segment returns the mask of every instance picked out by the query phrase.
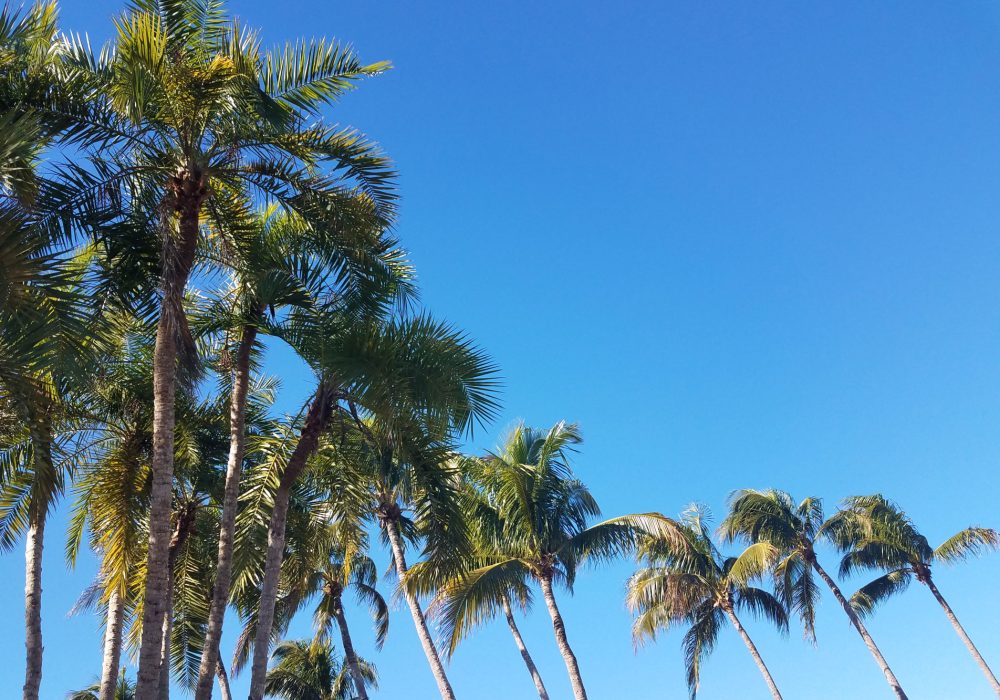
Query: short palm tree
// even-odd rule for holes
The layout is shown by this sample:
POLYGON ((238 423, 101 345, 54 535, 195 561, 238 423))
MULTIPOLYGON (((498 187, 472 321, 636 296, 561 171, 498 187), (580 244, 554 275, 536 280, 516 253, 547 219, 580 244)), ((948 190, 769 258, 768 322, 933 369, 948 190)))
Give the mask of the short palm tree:
MULTIPOLYGON (((266 682, 266 693, 271 696, 292 700, 353 700, 352 687, 347 666, 337 657, 331 643, 315 640, 309 641, 285 641, 273 651, 274 666, 268 671, 266 682)), ((368 685, 377 685, 377 677, 374 667, 366 662, 361 662, 361 668, 368 685)))
POLYGON ((798 613, 803 623, 807 639, 815 640, 815 610, 820 593, 812 574, 817 574, 829 588, 877 663, 898 700, 906 700, 906 694, 866 627, 837 584, 819 562, 815 548, 817 540, 828 537, 830 531, 825 524, 821 499, 810 497, 796 504, 788 493, 774 489, 764 491, 745 489, 734 492, 730 497, 729 511, 720 528, 724 540, 744 539, 753 544, 763 544, 772 547, 777 591, 788 607, 798 613))
POLYGON ((637 643, 656 638, 659 632, 678 624, 689 625, 683 643, 688 686, 693 700, 697 693, 703 660, 714 648, 719 632, 728 620, 739 634, 763 676, 773 697, 778 700, 782 697, 768 669, 736 612, 748 612, 769 621, 784 633, 788 630, 788 619, 784 605, 770 593, 750 585, 750 581, 766 569, 767 557, 759 546, 752 545, 738 557, 724 557, 713 543, 702 510, 692 509, 682 518, 680 526, 685 542, 680 547, 675 540, 647 539, 640 549, 641 568, 628 581, 627 605, 637 615, 633 629, 637 643))
POLYGON ((447 584, 451 601, 446 609, 452 616, 448 627, 463 626, 473 619, 474 611, 484 605, 499 609, 511 591, 523 590, 531 580, 539 585, 552 622, 556 642, 565 663, 576 700, 585 700, 587 695, 577 659, 569 643, 563 619, 555 598, 554 584, 559 583, 571 591, 580 561, 614 557, 631 550, 640 531, 662 527, 667 519, 652 513, 622 516, 587 527, 589 520, 601 511, 586 486, 572 476, 568 461, 570 450, 582 441, 577 425, 560 422, 547 431, 534 430, 522 424, 515 427, 497 451, 468 465, 470 473, 500 517, 502 525, 479 566, 447 584))
MULTIPOLYGON (((108 700, 136 700, 135 688, 135 684, 126 677, 124 671, 117 677, 112 694, 108 700)), ((100 683, 91 686, 83 690, 72 692, 67 695, 66 700, 103 700, 100 689, 100 683)))
POLYGON ((932 575, 932 565, 940 561, 948 565, 964 561, 985 549, 996 550, 1000 544, 1000 533, 993 529, 977 527, 964 528, 934 549, 907 515, 893 502, 880 495, 848 498, 829 528, 833 541, 844 553, 840 568, 841 576, 847 576, 858 571, 879 571, 885 573, 859 589, 851 598, 851 603, 861 615, 868 615, 889 597, 906 589, 913 578, 928 588, 998 696, 1000 698, 1000 683, 959 621, 953 610, 938 589, 932 575))

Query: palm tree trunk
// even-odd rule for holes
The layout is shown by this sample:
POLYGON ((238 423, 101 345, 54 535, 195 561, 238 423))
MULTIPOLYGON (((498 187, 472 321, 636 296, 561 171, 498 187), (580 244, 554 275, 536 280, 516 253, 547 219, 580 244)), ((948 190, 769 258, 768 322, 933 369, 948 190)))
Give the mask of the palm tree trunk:
MULTIPOLYGON (((416 597, 406 586, 402 586, 403 592, 412 616, 420 642, 437 684, 442 700, 455 700, 455 696, 428 627, 425 616, 416 597)), ((387 518, 381 521, 389 540, 392 551, 393 560, 400 582, 404 581, 407 569, 402 541, 398 528, 398 522, 393 518, 387 518)))
POLYGON ((224 664, 220 656, 217 661, 216 668, 216 673, 220 689, 222 700, 232 700, 232 695, 228 677, 224 664))
POLYGON ((112 590, 108 604, 107 621, 104 644, 102 672, 99 695, 99 700, 114 700, 120 667, 122 640, 122 627, 124 615, 124 603, 117 587, 112 590))
POLYGON ((962 640, 978 665, 991 684, 996 695, 1000 698, 1000 683, 960 623, 950 606, 938 590, 932 579, 928 576, 926 583, 933 595, 944 611, 956 632, 962 640))
POLYGON ((541 576, 539 580, 545 602, 550 615, 557 643, 567 668, 574 694, 575 700, 587 700, 587 694, 582 679, 577 660, 568 641, 563 620, 553 593, 551 577, 541 576))
POLYGON ((180 216, 177 236, 166 233, 161 287, 162 297, 153 356, 153 402, 154 406, 147 569, 144 593, 142 633, 139 652, 136 692, 137 700, 156 700, 160 675, 162 630, 169 576, 168 564, 171 518, 174 456, 175 403, 178 351, 178 339, 188 331, 182 303, 184 290, 194 262, 198 231, 201 202, 204 196, 204 184, 199 176, 174 180, 170 199, 180 216))
POLYGON ((502 605, 507 623, 510 629, 516 645, 520 653, 536 687, 540 700, 550 700, 541 677, 527 649, 523 639, 517 626, 509 603, 506 597, 502 597, 502 605))
POLYGON ((196 700, 211 700, 213 681, 225 614, 230 592, 235 527, 240 487, 241 471, 246 442, 245 425, 247 396, 250 382, 250 358, 256 334, 255 326, 245 326, 236 353, 230 411, 230 447, 225 481, 217 560, 217 571, 213 589, 195 696, 196 700))
POLYGON ((35 510, 27 533, 25 557, 26 572, 25 585, 25 627, 26 669, 23 696, 24 700, 38 700, 42 673, 42 661, 43 651, 41 617, 42 575, 42 560, 46 514, 45 507, 35 510))
POLYGON ((160 653, 160 666, 157 695, 157 700, 168 700, 170 679, 171 660, 172 610, 173 595, 172 586, 168 588, 166 610, 163 618, 160 653))
POLYGON ((863 623, 844 596, 835 582, 819 564, 814 558, 810 563, 819 575, 826 583, 845 612, 879 666, 898 700, 909 700, 895 676, 881 652, 871 637, 863 623))
POLYGON ((770 673, 751 638, 732 609, 728 608, 723 608, 726 614, 741 637, 753 658, 765 680, 769 688, 772 695, 775 700, 782 700, 782 697, 770 673))
POLYGON ((369 700, 357 655, 355 651, 343 607, 338 599, 334 612, 341 634, 342 645, 344 650, 344 655, 354 681, 356 692, 356 700, 369 700))
POLYGON ((318 448, 320 437, 327 427, 331 416, 333 393, 324 385, 317 389, 309 409, 297 444, 289 459, 274 496, 274 502, 269 522, 267 546, 258 610, 258 621, 255 636, 251 670, 250 700, 263 700, 270 641, 277 598, 280 569, 284 553, 287 517, 291 488, 306 466, 307 461, 318 448))

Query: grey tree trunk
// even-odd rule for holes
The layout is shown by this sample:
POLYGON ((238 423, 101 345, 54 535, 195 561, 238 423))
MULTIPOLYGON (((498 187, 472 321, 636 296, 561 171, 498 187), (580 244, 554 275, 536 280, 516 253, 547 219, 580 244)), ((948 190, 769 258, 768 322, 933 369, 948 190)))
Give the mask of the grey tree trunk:
POLYGON ((928 577, 926 584, 942 608, 957 633, 992 686, 995 694, 1000 698, 1000 683, 966 632, 947 602, 937 588, 932 579, 928 577))
POLYGON ((175 403, 178 351, 178 340, 188 332, 186 319, 182 304, 184 292, 194 261, 198 232, 201 203, 205 195, 205 187, 201 175, 189 174, 171 185, 171 201, 179 214, 178 234, 167 233, 162 262, 161 304, 153 356, 153 438, 151 468, 149 532, 141 641, 138 656, 136 700, 159 700, 157 693, 160 679, 162 629, 169 583, 168 561, 171 532, 171 513, 174 458, 175 403))
POLYGON ((245 426, 247 397, 250 380, 250 360, 257 329, 252 326, 245 326, 235 356, 233 383, 230 405, 230 447, 225 481, 217 560, 217 571, 212 590, 212 596, 195 696, 196 700, 211 700, 216 663, 219 658, 219 649, 225 614, 229 599, 231 580, 235 526, 238 505, 242 464, 245 452, 246 438, 245 426))
POLYGON ((225 667, 220 656, 216 665, 216 673, 220 689, 221 699, 224 700, 232 700, 232 695, 228 677, 225 667))
POLYGON ((782 700, 782 697, 770 673, 752 640, 731 608, 725 608, 724 611, 741 637, 758 667, 766 682, 774 699, 775 700, 782 700))
POLYGON ((577 660, 568 641, 563 620, 554 596, 551 578, 542 576, 539 580, 546 606, 550 615, 558 647, 566 665, 573 691, 575 700, 587 700, 587 694, 582 679, 577 660))
POLYGON ((908 699, 900 684, 861 620, 848 602, 835 582, 819 564, 815 559, 811 563, 815 570, 828 586, 837 600, 841 605, 851 622, 881 669, 887 681, 898 700, 908 700, 908 699))
MULTIPOLYGON (((420 642, 438 687, 442 700, 455 700, 455 696, 428 627, 425 616, 415 595, 408 590, 406 586, 401 586, 413 619, 420 642)), ((381 521, 385 529, 391 546, 394 563, 401 585, 405 578, 407 568, 403 546, 397 523, 394 518, 388 518, 381 521)))
POLYGON ((324 386, 320 386, 312 401, 298 441, 289 459, 274 496, 274 502, 269 522, 267 546, 258 610, 258 621, 255 637, 251 670, 250 700, 263 700, 270 641, 276 604, 281 565, 284 553, 287 516, 291 489, 294 483, 305 468, 307 461, 317 449, 321 435, 327 428, 332 410, 332 393, 324 386))
POLYGON ((120 666, 122 642, 122 627, 124 615, 124 605, 119 591, 116 587, 111 593, 108 604, 107 621, 104 644, 102 671, 99 694, 99 700, 115 700, 115 694, 120 666))
POLYGON ((526 646, 515 621, 512 610, 506 597, 502 598, 502 605, 507 623, 510 629, 516 645, 519 651, 537 690, 540 700, 550 700, 541 677, 526 646))
POLYGON ((25 563, 25 628, 26 668, 23 695, 24 700, 38 700, 42 673, 43 648, 41 618, 42 578, 42 561, 46 512, 43 506, 37 509, 29 526, 26 538, 25 563))
POLYGON ((334 612, 340 631, 344 655, 354 681, 357 700, 368 700, 364 677, 361 672, 360 664, 353 644, 343 607, 338 599, 334 612))

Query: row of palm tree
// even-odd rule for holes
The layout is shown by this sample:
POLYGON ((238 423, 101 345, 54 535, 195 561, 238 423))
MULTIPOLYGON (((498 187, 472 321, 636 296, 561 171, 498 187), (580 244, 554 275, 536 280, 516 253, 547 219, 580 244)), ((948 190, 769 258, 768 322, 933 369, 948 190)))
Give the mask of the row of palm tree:
POLYGON ((683 641, 688 686, 693 698, 698 688, 701 663, 714 646, 720 629, 728 622, 736 629, 761 672, 773 698, 781 699, 777 684, 736 613, 742 611, 767 620, 783 632, 788 630, 790 613, 800 617, 806 638, 815 643, 815 611, 821 593, 814 574, 828 587, 877 663, 896 698, 908 697, 863 622, 880 604, 905 588, 914 577, 928 587, 999 698, 1000 684, 932 580, 931 569, 933 562, 957 563, 988 549, 1000 548, 1000 533, 990 528, 972 527, 962 530, 934 549, 901 508, 881 495, 848 498, 834 515, 825 520, 820 499, 809 498, 797 503, 785 492, 774 490, 740 490, 731 495, 728 512, 717 532, 722 543, 746 542, 747 547, 735 557, 721 554, 708 527, 705 508, 693 507, 678 522, 687 543, 681 545, 653 537, 640 544, 641 569, 629 580, 627 604, 637 614, 633 631, 638 642, 655 638, 658 633, 676 625, 688 625, 683 641), (817 559, 816 543, 824 540, 842 554, 838 575, 845 577, 862 571, 882 574, 847 598, 817 559), (770 577, 775 585, 773 593, 752 585, 763 577, 770 577))
POLYGON ((25 544, 25 700, 38 699, 43 671, 42 558, 48 516, 65 495, 71 503, 65 555, 72 566, 86 547, 99 561, 98 574, 76 608, 99 613, 105 625, 101 674, 91 696, 166 700, 177 683, 207 700, 216 688, 228 700, 230 674, 248 672, 251 697, 367 698, 375 668, 356 653, 343 595, 349 592, 371 611, 377 647, 388 634, 388 610, 371 556, 374 535, 383 543, 442 700, 455 700, 444 662, 477 626, 502 614, 541 699, 549 696, 514 617, 540 590, 576 700, 587 698, 583 674, 557 600, 559 587, 571 591, 581 564, 636 554, 644 566, 629 585, 640 640, 678 621, 692 625, 685 642, 691 687, 724 619, 735 625, 778 694, 736 612, 758 611, 787 627, 789 611, 799 614, 811 636, 817 575, 828 584, 901 698, 903 693, 861 619, 913 578, 929 586, 996 687, 995 679, 930 579, 933 560, 953 561, 998 544, 995 531, 971 528, 932 551, 898 508, 880 497, 853 500, 827 522, 814 498, 797 506, 779 492, 740 492, 722 527, 723 541, 748 540, 744 554, 724 560, 699 514, 676 519, 642 512, 593 523, 600 511, 590 491, 573 475, 568 458, 581 440, 578 427, 563 422, 546 431, 518 425, 496 451, 479 457, 461 454, 462 439, 497 415, 498 376, 490 357, 462 332, 419 309, 413 270, 394 232, 397 197, 394 166, 360 131, 329 124, 323 111, 388 63, 363 63, 351 48, 328 40, 301 41, 271 50, 216 0, 130 0, 115 21, 112 43, 95 51, 85 38, 59 31, 56 2, 42 0, 24 11, 4 5, 0 16, 0 547, 25 544), (269 349, 282 344, 306 366, 310 384, 301 404, 286 414, 276 410, 281 382, 268 374, 269 349), (827 539, 844 552, 843 574, 875 568, 884 575, 847 600, 815 559, 816 539, 827 539), (282 642, 295 614, 314 606, 314 639, 282 642), (219 651, 229 610, 242 628, 228 665, 219 651), (138 666, 134 684, 122 673, 126 654, 138 666), (773 594, 750 584, 770 574, 776 583, 773 594))

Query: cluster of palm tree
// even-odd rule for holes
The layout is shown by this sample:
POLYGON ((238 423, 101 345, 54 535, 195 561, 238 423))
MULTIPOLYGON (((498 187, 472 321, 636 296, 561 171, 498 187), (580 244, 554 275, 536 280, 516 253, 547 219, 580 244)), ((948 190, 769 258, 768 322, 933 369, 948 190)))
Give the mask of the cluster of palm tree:
POLYGON ((365 698, 378 681, 374 664, 356 653, 344 595, 370 610, 376 648, 387 638, 390 610, 380 590, 371 539, 383 543, 442 700, 456 698, 444 664, 465 637, 487 621, 503 616, 540 698, 549 696, 515 619, 540 590, 576 700, 588 695, 557 600, 557 589, 572 591, 581 564, 636 554, 641 564, 627 593, 640 642, 677 623, 691 626, 683 639, 690 687, 696 691, 701 663, 727 620, 739 631, 777 698, 781 695, 736 613, 756 612, 784 629, 795 612, 812 637, 818 575, 830 588, 900 697, 906 697, 861 620, 915 578, 930 589, 1000 695, 1000 686, 931 579, 932 563, 956 561, 999 543, 996 531, 970 527, 933 550, 898 507, 880 497, 852 499, 828 521, 814 498, 797 505, 781 492, 739 492, 720 530, 723 543, 746 540, 742 555, 723 558, 699 509, 678 519, 642 512, 593 523, 601 510, 568 461, 581 439, 577 426, 562 422, 545 431, 518 424, 494 452, 469 457, 459 447, 471 430, 497 415, 498 376, 490 357, 462 332, 419 309, 413 271, 394 233, 397 198, 394 167, 377 145, 355 130, 330 124, 322 112, 363 80, 389 69, 387 62, 364 64, 350 47, 315 39, 265 51, 258 33, 230 17, 218 0, 130 0, 114 24, 114 40, 98 51, 83 37, 59 31, 55 2, 0 10, 0 547, 25 546, 25 700, 38 700, 43 668, 42 561, 48 517, 63 497, 70 502, 65 548, 70 566, 87 550, 100 566, 75 609, 99 614, 105 627, 99 681, 75 698, 162 700, 179 684, 200 700, 230 696, 230 674, 249 673, 250 699, 365 698), (280 381, 266 372, 270 350, 280 345, 297 357, 310 380, 304 401, 285 413, 278 410, 280 381), (816 559, 815 541, 826 540, 843 552, 841 574, 875 569, 882 575, 847 599, 816 559), (284 640, 293 617, 311 606, 315 627, 312 639, 284 640), (219 649, 227 616, 240 623, 233 658, 226 663, 219 649), (126 674, 125 654, 135 660, 135 681, 126 674), (754 584, 771 576, 773 593, 754 584))

